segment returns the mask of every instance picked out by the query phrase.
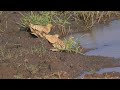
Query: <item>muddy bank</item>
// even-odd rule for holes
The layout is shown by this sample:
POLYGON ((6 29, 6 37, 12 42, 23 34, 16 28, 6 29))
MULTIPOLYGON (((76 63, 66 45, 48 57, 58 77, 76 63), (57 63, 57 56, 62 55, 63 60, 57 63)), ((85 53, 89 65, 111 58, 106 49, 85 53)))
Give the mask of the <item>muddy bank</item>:
MULTIPOLYGON (((73 78, 77 77, 85 71, 98 70, 101 68, 110 67, 120 66, 120 59, 110 58, 106 57, 90 56, 84 56, 79 54, 62 52, 53 52, 48 50, 52 47, 50 43, 47 41, 41 38, 37 38, 30 35, 30 33, 24 30, 20 30, 20 26, 17 24, 20 23, 21 14, 19 14, 19 12, 14 12, 10 11, 12 12, 3 12, 0 16, 0 41, 0 78, 9 78, 7 79, 14 78, 21 78, 19 79, 28 78, 73 78)), ((27 12, 21 12, 21 13, 25 14, 27 12)), ((78 28, 77 25, 76 28, 78 28)))

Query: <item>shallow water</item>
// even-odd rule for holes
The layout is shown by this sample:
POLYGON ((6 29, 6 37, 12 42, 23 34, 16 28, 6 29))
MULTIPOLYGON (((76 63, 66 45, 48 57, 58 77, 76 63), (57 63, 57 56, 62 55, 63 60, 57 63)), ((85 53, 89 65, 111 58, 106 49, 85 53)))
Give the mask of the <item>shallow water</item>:
POLYGON ((80 42, 82 46, 82 47, 89 48, 97 48, 93 50, 91 50, 85 53, 87 55, 101 56, 110 57, 120 58, 120 20, 115 20, 106 25, 101 25, 94 27, 93 28, 92 32, 88 33, 79 33, 71 35, 66 37, 67 38, 71 36, 72 36, 75 38, 73 39, 77 41, 75 42, 79 41, 80 41, 80 42))
MULTIPOLYGON (((100 74, 112 72, 119 72, 120 74, 120 67, 114 67, 112 68, 107 68, 101 69, 98 71, 94 73, 100 74)), ((83 77, 87 74, 94 74, 89 72, 84 72, 83 74, 76 78, 76 79, 80 79, 85 78, 83 77)))

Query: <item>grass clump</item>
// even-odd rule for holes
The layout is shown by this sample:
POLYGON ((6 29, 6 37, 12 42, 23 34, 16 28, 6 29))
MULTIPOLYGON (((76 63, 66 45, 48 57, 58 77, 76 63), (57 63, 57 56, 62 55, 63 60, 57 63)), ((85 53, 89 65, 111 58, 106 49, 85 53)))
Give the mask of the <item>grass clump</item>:
POLYGON ((69 30, 66 30, 71 24, 70 20, 72 15, 73 14, 69 11, 67 11, 61 12, 59 11, 54 13, 57 13, 53 15, 52 19, 52 23, 54 23, 58 29, 60 34, 64 34, 63 35, 69 32, 67 31, 69 30))
POLYGON ((71 13, 68 11, 63 12, 65 13, 57 12, 56 11, 56 15, 55 13, 53 19, 52 17, 52 22, 53 22, 59 25, 64 26, 67 24, 71 24, 69 21, 69 20, 71 17, 71 13))
POLYGON ((76 15, 80 17, 77 19, 79 19, 83 20, 87 28, 90 28, 94 26, 95 24, 103 22, 101 23, 103 23, 107 21, 112 17, 115 16, 119 16, 120 14, 120 12, 116 11, 75 11, 74 14, 78 14, 76 15))
POLYGON ((42 58, 45 54, 47 50, 46 49, 42 43, 41 45, 37 47, 38 46, 33 46, 31 49, 32 54, 36 53, 38 55, 40 55, 38 56, 42 58))
POLYGON ((64 39, 65 47, 65 51, 70 52, 81 53, 80 50, 81 49, 80 42, 75 42, 73 39, 73 37, 71 37, 67 40, 68 39, 64 39))
POLYGON ((41 14, 36 14, 31 11, 31 13, 25 16, 24 15, 22 19, 21 20, 23 28, 24 27, 28 27, 30 23, 36 25, 41 25, 46 26, 46 25, 51 23, 51 16, 50 12, 45 12, 41 14))
POLYGON ((52 23, 58 25, 60 28, 61 29, 61 28, 64 29, 64 30, 61 31, 65 31, 65 28, 67 26, 71 24, 71 20, 74 20, 76 23, 77 24, 82 21, 85 25, 85 27, 90 28, 94 26, 95 24, 108 21, 110 20, 110 18, 115 16, 116 17, 120 16, 120 12, 116 11, 63 11, 65 12, 57 11, 42 11, 39 13, 33 13, 31 10, 31 13, 25 16, 23 14, 23 18, 21 19, 22 23, 23 26, 27 26, 31 23, 35 25, 46 25, 52 23))

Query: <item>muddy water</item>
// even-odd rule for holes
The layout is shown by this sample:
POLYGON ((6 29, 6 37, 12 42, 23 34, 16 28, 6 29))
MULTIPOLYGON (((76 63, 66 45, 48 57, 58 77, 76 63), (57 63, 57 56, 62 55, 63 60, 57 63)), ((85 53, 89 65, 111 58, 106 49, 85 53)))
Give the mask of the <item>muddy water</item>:
MULTIPOLYGON (((107 68, 101 69, 98 71, 94 73, 101 74, 112 72, 119 72, 120 74, 120 67, 115 67, 111 68, 107 68)), ((85 75, 90 74, 94 74, 89 72, 84 72, 83 74, 76 78, 76 79, 80 79, 84 78, 85 75)))
POLYGON ((101 56, 110 57, 120 58, 120 20, 115 20, 106 25, 101 25, 94 27, 93 28, 92 32, 88 33, 84 33, 70 34, 72 35, 65 37, 67 38, 71 36, 73 36, 75 41, 78 42, 76 41, 80 41, 81 45, 85 48, 91 49, 91 48, 95 50, 91 50, 85 53, 87 55, 101 56))

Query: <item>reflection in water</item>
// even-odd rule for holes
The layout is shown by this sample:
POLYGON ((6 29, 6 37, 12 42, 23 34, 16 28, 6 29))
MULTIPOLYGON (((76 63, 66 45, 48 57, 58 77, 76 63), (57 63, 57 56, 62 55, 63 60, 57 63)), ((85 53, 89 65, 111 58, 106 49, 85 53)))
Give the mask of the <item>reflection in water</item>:
MULTIPOLYGON (((91 33, 80 33, 74 34, 72 35, 76 41, 79 40, 82 46, 86 48, 96 48, 98 49, 92 50, 86 53, 86 55, 91 55, 102 56, 106 56, 111 57, 120 58, 120 21, 118 20, 114 20, 116 21, 113 21, 109 24, 106 26, 101 25, 99 26, 94 27, 91 33), (82 36, 84 37, 81 37, 82 36)), ((67 38, 70 36, 65 37, 67 38)))

